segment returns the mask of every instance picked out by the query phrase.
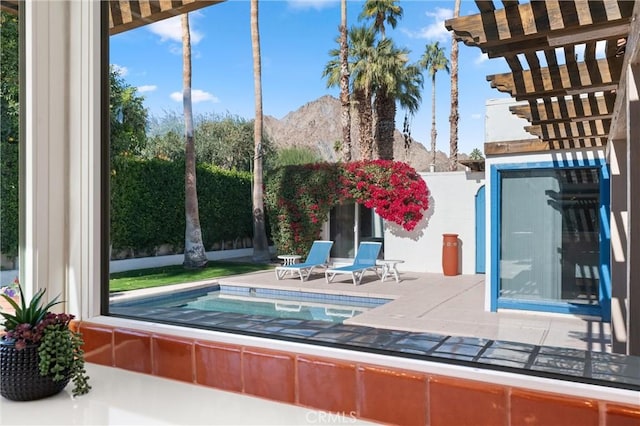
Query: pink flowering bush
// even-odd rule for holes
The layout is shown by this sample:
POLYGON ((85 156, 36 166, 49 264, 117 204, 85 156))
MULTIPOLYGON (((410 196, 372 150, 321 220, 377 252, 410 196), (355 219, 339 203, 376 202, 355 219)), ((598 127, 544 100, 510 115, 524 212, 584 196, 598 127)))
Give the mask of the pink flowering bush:
POLYGON ((270 220, 273 238, 279 253, 306 255, 313 241, 319 238, 323 223, 327 221, 331 208, 340 203, 351 200, 372 209, 385 220, 396 223, 409 231, 414 229, 422 218, 424 212, 428 207, 429 192, 425 182, 412 167, 404 163, 387 160, 374 160, 340 164, 320 163, 280 168, 268 181, 265 194, 265 202, 270 220))
POLYGON ((353 162, 344 165, 343 184, 344 197, 352 199, 368 208, 374 209, 376 213, 384 219, 401 225, 405 230, 410 231, 414 229, 423 216, 422 212, 428 209, 428 200, 429 192, 425 182, 412 167, 405 163, 388 160, 374 160, 353 162))

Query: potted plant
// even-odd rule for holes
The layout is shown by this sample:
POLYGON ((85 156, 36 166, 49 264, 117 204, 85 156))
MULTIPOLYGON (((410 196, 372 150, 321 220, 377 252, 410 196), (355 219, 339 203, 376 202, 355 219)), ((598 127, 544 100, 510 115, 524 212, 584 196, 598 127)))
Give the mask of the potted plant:
POLYGON ((4 334, 0 340, 0 394, 8 399, 17 400, 35 400, 56 394, 64 389, 70 380, 74 381, 73 396, 86 394, 90 389, 84 363, 83 342, 79 334, 69 328, 70 322, 75 316, 63 313, 58 314, 48 311, 59 302, 57 297, 45 304, 43 300, 45 289, 39 290, 27 305, 21 286, 19 286, 20 299, 18 303, 6 294, 0 294, 13 308, 14 312, 0 312, 4 319, 4 334))

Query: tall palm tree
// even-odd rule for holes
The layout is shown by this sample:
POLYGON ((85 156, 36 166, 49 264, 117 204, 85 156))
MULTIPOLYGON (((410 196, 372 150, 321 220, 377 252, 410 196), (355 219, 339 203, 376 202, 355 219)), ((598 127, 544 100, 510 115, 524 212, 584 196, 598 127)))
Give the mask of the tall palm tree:
POLYGON ((188 268, 202 268, 208 263, 203 243, 199 215, 196 179, 196 159, 194 142, 193 119, 191 95, 191 79, 192 75, 191 60, 191 46, 188 13, 181 15, 183 50, 183 103, 185 123, 185 218, 186 225, 185 230, 184 266, 188 268))
POLYGON ((359 18, 360 19, 374 18, 373 27, 376 32, 380 33, 382 39, 386 39, 385 28, 385 22, 393 28, 396 27, 398 19, 402 18, 403 12, 402 7, 397 4, 399 0, 366 0, 359 18))
POLYGON ((436 153, 436 140, 437 136, 436 125, 435 101, 436 97, 435 93, 436 87, 436 75, 438 71, 445 70, 448 74, 449 70, 449 62, 446 56, 444 48, 439 46, 438 42, 426 45, 426 49, 421 58, 419 64, 422 69, 426 69, 432 81, 432 119, 431 142, 432 159, 430 167, 431 172, 435 171, 436 153))
POLYGON ((349 34, 351 44, 350 55, 352 59, 352 88, 354 100, 358 117, 359 145, 361 159, 365 160, 369 160, 373 158, 373 147, 374 143, 373 134, 373 110, 372 106, 373 92, 373 84, 375 69, 371 66, 375 63, 374 59, 376 50, 375 43, 375 34, 373 30, 365 27, 357 27, 351 29, 349 34))
POLYGON ((253 260, 259 262, 269 261, 270 257, 266 231, 264 208, 262 148, 263 124, 263 114, 261 80, 261 60, 258 12, 258 0, 251 0, 250 4, 251 24, 251 33, 253 60, 254 80, 255 115, 254 128, 254 150, 253 183, 252 206, 253 204, 253 260))
POLYGON ((397 49, 389 38, 381 41, 377 47, 373 65, 375 93, 374 107, 376 116, 374 139, 380 159, 392 160, 394 152, 394 135, 395 129, 396 101, 412 115, 418 108, 421 98, 420 92, 423 81, 420 68, 416 65, 408 64, 409 49, 397 49))
MULTIPOLYGON (((457 170, 458 164, 458 125, 459 121, 458 102, 459 95, 458 92, 458 44, 452 31, 451 37, 452 41, 451 56, 451 111, 449 120, 450 122, 450 145, 449 170, 453 171, 457 170)), ((454 9, 454 18, 459 17, 460 5, 460 0, 455 0, 454 9)))
MULTIPOLYGON (((375 34, 373 30, 365 27, 353 27, 348 31, 349 45, 349 69, 351 80, 351 90, 352 100, 355 105, 357 113, 360 159, 373 159, 373 116, 372 103, 373 93, 372 89, 373 79, 373 68, 369 66, 375 54, 375 34)), ((323 77, 327 78, 327 87, 334 87, 338 85, 342 76, 341 72, 340 49, 332 49, 329 53, 331 58, 323 71, 323 77)))
POLYGON ((346 162, 351 161, 351 121, 349 83, 350 79, 348 57, 348 41, 347 18, 347 13, 346 0, 341 0, 341 13, 340 36, 340 91, 341 113, 341 121, 343 141, 342 148, 342 161, 346 162))

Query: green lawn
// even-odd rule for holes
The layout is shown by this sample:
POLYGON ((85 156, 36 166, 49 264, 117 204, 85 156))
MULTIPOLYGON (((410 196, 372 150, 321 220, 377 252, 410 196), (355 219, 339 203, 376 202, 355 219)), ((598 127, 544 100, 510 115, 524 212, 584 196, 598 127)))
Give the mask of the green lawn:
POLYGON ((210 261, 206 268, 197 270, 185 269, 182 265, 178 265, 114 273, 110 277, 110 292, 115 292, 147 288, 202 280, 269 269, 273 269, 273 266, 265 264, 213 261, 210 261))

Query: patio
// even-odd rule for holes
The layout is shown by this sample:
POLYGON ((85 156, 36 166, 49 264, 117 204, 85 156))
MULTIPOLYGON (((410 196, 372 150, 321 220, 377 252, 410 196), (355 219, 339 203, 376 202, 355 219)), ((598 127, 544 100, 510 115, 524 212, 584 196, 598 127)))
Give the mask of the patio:
POLYGON ((425 332, 455 336, 461 336, 585 350, 597 352, 610 352, 610 324, 601 322, 597 319, 553 314, 512 311, 484 312, 484 275, 470 275, 446 276, 435 273, 424 273, 402 272, 399 284, 392 280, 382 282, 373 274, 366 274, 360 286, 353 286, 350 277, 338 277, 334 282, 327 284, 322 273, 314 273, 304 284, 297 278, 277 280, 273 271, 268 271, 230 277, 218 280, 220 284, 282 289, 333 294, 391 298, 393 301, 345 321, 344 324, 418 332, 425 332))

